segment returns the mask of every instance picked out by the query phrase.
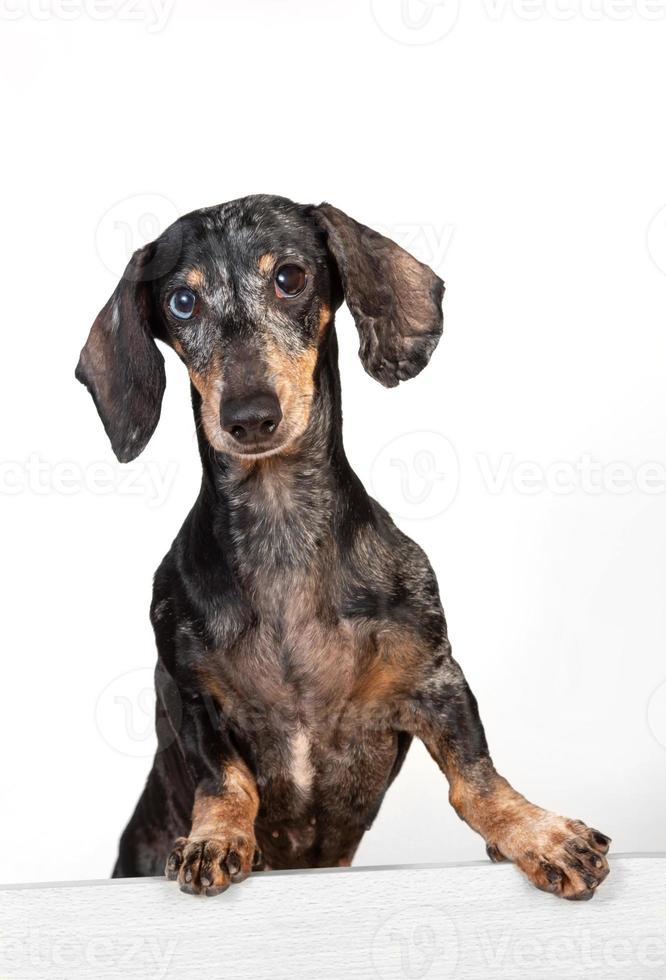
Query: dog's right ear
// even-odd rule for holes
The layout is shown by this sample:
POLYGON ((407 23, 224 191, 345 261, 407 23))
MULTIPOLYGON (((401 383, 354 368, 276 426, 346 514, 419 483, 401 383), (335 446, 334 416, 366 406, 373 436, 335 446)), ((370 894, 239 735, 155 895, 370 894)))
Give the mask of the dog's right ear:
POLYGON ((164 360, 155 342, 155 321, 150 283, 155 277, 156 243, 151 243, 135 252, 114 292, 95 320, 77 365, 75 377, 89 389, 117 459, 122 462, 131 461, 140 454, 148 442, 158 422, 166 382, 164 360))

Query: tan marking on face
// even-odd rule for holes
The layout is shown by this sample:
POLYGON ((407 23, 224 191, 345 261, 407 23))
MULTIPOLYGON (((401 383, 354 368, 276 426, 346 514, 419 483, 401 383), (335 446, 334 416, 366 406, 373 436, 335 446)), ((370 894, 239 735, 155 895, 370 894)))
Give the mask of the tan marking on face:
POLYGON ((192 827, 189 838, 218 837, 222 836, 245 835, 252 832, 259 806, 259 796, 255 780, 250 771, 243 761, 239 759, 224 765, 224 787, 221 795, 214 796, 197 791, 192 814, 192 827))
POLYGON ((205 373, 199 373, 190 368, 189 373, 192 383, 200 395, 202 400, 201 416, 204 431, 209 442, 214 446, 218 446, 220 442, 220 405, 222 385, 222 378, 221 361, 219 355, 215 355, 205 373))
POLYGON ((326 304, 322 304, 319 311, 319 335, 323 334, 331 321, 331 310, 326 304))
POLYGON ((295 358, 286 356, 270 340, 265 347, 265 355, 269 374, 274 380, 275 389, 282 408, 283 417, 289 430, 289 437, 293 439, 304 432, 309 422, 314 391, 314 370, 317 358, 317 347, 308 347, 304 353, 295 358))
POLYGON ((265 275, 268 275, 272 269, 275 263, 275 255, 272 253, 266 253, 258 258, 258 267, 261 273, 265 275))
MULTIPOLYGON (((276 446, 275 453, 290 452, 290 446, 305 430, 309 421, 314 391, 314 372, 318 350, 316 346, 308 347, 300 356, 290 357, 285 354, 271 340, 266 340, 262 352, 268 376, 272 381, 282 408, 283 420, 282 433, 285 444, 276 446)), ((217 353, 203 374, 189 369, 191 381, 203 399, 201 414, 204 432, 211 445, 219 451, 232 453, 243 467, 254 463, 255 457, 241 453, 234 453, 234 447, 221 428, 219 415, 223 385, 221 357, 217 353)), ((267 454, 262 463, 271 457, 267 454)))
POLYGON ((204 272, 199 268, 192 268, 187 274, 185 278, 186 284, 193 289, 200 289, 204 283, 204 272))
POLYGON ((180 357, 184 359, 184 351, 182 345, 179 340, 175 339, 172 342, 173 348, 180 357))

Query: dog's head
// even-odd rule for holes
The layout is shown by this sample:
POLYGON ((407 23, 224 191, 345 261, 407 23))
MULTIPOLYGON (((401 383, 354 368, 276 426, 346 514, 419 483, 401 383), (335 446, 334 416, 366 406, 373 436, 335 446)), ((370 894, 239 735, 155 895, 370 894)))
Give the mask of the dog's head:
POLYGON ((291 445, 307 428, 313 403, 315 365, 337 307, 345 299, 360 334, 360 357, 367 372, 388 387, 417 375, 427 362, 441 335, 443 283, 433 272, 389 239, 362 225, 330 205, 301 206, 279 197, 255 196, 189 214, 134 254, 113 294, 95 321, 77 367, 77 378, 89 388, 116 455, 122 462, 132 460, 143 450, 158 423, 165 384, 164 362, 155 340, 160 339, 174 349, 186 365, 201 402, 201 421, 207 441, 218 452, 253 457, 277 453, 291 445))

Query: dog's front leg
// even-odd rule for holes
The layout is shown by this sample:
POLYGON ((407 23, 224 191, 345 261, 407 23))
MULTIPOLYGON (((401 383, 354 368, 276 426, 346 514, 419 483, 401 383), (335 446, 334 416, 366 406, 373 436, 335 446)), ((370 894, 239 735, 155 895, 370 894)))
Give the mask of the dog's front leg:
POLYGON ((254 777, 247 766, 234 750, 225 734, 216 710, 209 698, 183 699, 177 738, 194 785, 194 801, 189 835, 176 840, 172 851, 167 860, 165 874, 171 880, 177 880, 182 891, 191 894, 216 895, 226 890, 230 884, 244 880, 251 870, 256 848, 254 825, 259 806, 259 795, 254 777))
POLYGON ((490 757, 476 702, 460 668, 451 655, 449 645, 445 644, 419 682, 418 688, 407 702, 406 721, 408 729, 423 741, 449 781, 451 803, 459 816, 485 839, 489 857, 495 861, 507 859, 515 863, 538 888, 572 900, 590 899, 609 871, 606 857, 610 839, 578 820, 572 820, 547 811, 529 802, 497 773, 490 757))

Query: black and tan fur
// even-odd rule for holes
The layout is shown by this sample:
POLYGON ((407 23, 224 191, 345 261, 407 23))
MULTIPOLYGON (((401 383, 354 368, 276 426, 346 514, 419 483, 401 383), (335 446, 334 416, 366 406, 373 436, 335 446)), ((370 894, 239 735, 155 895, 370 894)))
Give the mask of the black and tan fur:
POLYGON ((425 366, 441 335, 443 284, 433 272, 388 240, 329 205, 303 207, 281 198, 258 196, 191 213, 134 255, 121 282, 93 325, 76 373, 91 391, 115 452, 122 462, 135 458, 146 445, 158 421, 166 375, 156 339, 174 349, 189 371, 203 472, 200 495, 156 574, 151 614, 157 642, 158 750, 147 785, 121 841, 115 876, 168 874, 188 893, 216 894, 258 867, 277 869, 347 865, 372 822, 414 736, 422 740, 450 782, 450 800, 461 818, 485 838, 491 858, 513 860, 538 887, 569 898, 588 899, 608 872, 608 838, 580 823, 547 812, 526 801, 493 768, 475 700, 451 651, 435 577, 425 555, 364 490, 344 456, 334 314, 344 298, 360 331, 360 356, 368 373, 388 387, 413 377, 425 366), (296 295, 283 295, 275 281, 286 262, 302 271, 306 286, 296 295), (179 320, 168 306, 179 289, 196 305, 190 320, 179 320), (261 430, 247 443, 238 405, 261 430))

